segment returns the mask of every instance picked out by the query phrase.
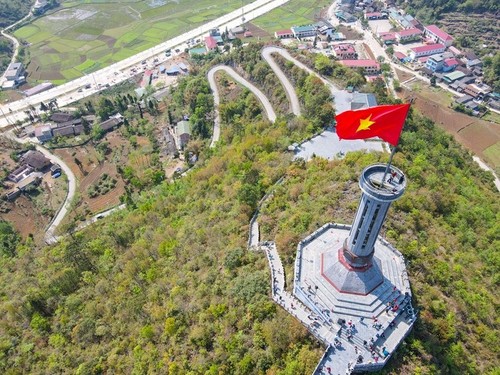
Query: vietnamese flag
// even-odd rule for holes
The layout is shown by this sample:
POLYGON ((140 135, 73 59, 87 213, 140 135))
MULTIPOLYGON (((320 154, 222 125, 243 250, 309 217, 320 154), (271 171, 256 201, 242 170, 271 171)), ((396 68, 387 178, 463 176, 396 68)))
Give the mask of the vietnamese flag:
POLYGON ((399 139, 410 105, 411 104, 400 104, 396 105, 384 105, 372 107, 366 109, 345 111, 336 116, 337 125, 336 126, 336 132, 340 139, 364 139, 374 137, 379 137, 394 146, 398 144, 399 139))

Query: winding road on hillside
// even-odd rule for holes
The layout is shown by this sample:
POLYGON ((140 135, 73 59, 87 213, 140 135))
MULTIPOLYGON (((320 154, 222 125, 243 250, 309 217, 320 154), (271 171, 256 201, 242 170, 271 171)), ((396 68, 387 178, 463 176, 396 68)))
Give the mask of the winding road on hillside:
MULTIPOLYGON (((294 87, 286 75, 274 60, 272 54, 278 54, 290 61, 300 68, 317 77, 329 88, 333 96, 340 91, 340 89, 301 62, 295 58, 285 49, 278 47, 268 46, 263 48, 261 53, 263 58, 269 65, 280 81, 285 91, 290 103, 292 113, 297 116, 301 115, 300 103, 294 87)), ((260 90, 247 80, 240 75, 233 69, 227 66, 221 65, 213 67, 208 73, 207 77, 214 97, 215 115, 213 134, 210 147, 214 147, 220 136, 220 114, 218 110, 220 102, 220 97, 217 85, 215 79, 215 74, 220 71, 223 71, 231 76, 231 77, 254 93, 262 104, 267 115, 271 122, 275 121, 276 115, 269 100, 260 90)))
POLYGON ((250 82, 237 73, 235 70, 227 66, 221 65, 211 68, 207 75, 210 86, 214 96, 215 114, 213 135, 210 147, 214 147, 215 143, 219 140, 220 134, 220 114, 218 110, 220 103, 220 97, 214 74, 221 71, 227 74, 236 81, 250 90, 257 98, 261 102, 267 117, 271 122, 275 122, 276 118, 275 112, 268 98, 263 92, 250 82))
POLYGON ((280 81, 285 91, 290 103, 292 113, 297 116, 301 116, 301 110, 299 100, 294 87, 290 81, 278 65, 274 60, 272 56, 273 53, 277 53, 283 55, 285 51, 284 49, 276 47, 267 47, 262 49, 262 58, 266 61, 280 81))
MULTIPOLYGON (((32 16, 35 5, 33 5, 29 12, 26 16, 5 28, 0 31, 1 35, 6 38, 10 40, 14 46, 14 51, 11 58, 10 64, 14 63, 18 54, 19 48, 19 41, 13 36, 7 33, 8 30, 13 28, 17 25, 23 22, 32 16)), ((5 80, 5 73, 7 72, 7 68, 2 75, 2 76, 0 80, 0 86, 2 85, 5 80)))

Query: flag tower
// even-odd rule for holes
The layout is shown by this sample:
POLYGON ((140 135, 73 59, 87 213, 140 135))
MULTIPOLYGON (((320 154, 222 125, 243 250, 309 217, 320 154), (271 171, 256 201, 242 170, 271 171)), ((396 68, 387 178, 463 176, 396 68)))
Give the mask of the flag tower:
POLYGON ((328 280, 339 292, 364 295, 368 294, 384 281, 380 262, 374 257, 375 251, 375 243, 378 237, 391 203, 401 197, 405 190, 406 180, 403 172, 394 167, 390 167, 390 178, 384 183, 382 182, 387 166, 383 164, 376 164, 368 167, 362 172, 359 184, 362 194, 355 218, 348 235, 337 252, 325 252, 322 257, 321 269, 323 277, 328 280))
MULTIPOLYGON (((293 294, 314 313, 325 326, 331 327, 330 333, 321 338, 329 345, 323 359, 314 374, 323 374, 322 370, 330 368, 357 372, 381 370, 394 351, 411 330, 416 318, 416 314, 411 304, 411 291, 403 255, 380 235, 385 220, 391 204, 403 195, 407 186, 406 177, 401 170, 391 165, 396 148, 394 146, 388 164, 376 164, 366 167, 361 173, 359 184, 362 193, 352 226, 338 223, 327 223, 298 243, 293 294), (352 346, 346 346, 344 350, 338 351, 339 341, 345 338, 352 346)), ((393 145, 397 145, 410 104, 402 105, 373 107, 356 111, 346 111, 337 117, 337 133, 340 139, 358 139, 378 136, 393 145)))

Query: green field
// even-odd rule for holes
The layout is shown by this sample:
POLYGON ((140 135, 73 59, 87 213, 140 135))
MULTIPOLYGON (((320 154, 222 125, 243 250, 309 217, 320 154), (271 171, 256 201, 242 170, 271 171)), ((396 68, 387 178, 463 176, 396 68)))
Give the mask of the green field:
MULTIPOLYGON (((32 82, 49 80, 57 84, 79 77, 145 50, 164 41, 241 7, 242 2, 238 0, 148 0, 144 1, 132 0, 84 0, 63 2, 61 10, 37 19, 32 23, 17 30, 13 35, 31 44, 29 48, 31 62, 27 69, 29 74, 28 81, 32 82)), ((246 5, 251 0, 245 0, 246 5)))
POLYGON ((281 6, 266 14, 253 20, 252 23, 270 33, 270 34, 274 34, 275 31, 283 29, 288 29, 293 26, 307 25, 315 22, 315 18, 319 16, 320 10, 330 5, 332 1, 324 0, 309 1, 307 0, 291 0, 285 5, 281 6))
POLYGON ((489 160, 489 164, 494 166, 495 172, 500 175, 500 143, 497 142, 497 143, 489 147, 483 151, 483 153, 489 160))

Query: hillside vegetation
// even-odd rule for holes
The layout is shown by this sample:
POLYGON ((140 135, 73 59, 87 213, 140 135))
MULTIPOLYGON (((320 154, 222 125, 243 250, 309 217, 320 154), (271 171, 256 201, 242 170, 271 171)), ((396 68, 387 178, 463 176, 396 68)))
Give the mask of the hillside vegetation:
POLYGON ((34 0, 0 0, 0 27, 4 27, 9 25, 13 23, 27 15, 29 11, 31 6, 34 2, 34 0))
MULTIPOLYGON (((297 241, 327 221, 351 222, 359 195, 357 180, 361 169, 374 161, 386 160, 387 155, 354 153, 339 161, 292 162, 286 148, 294 139, 303 139, 318 129, 318 118, 290 120, 280 117, 274 124, 261 120, 257 101, 245 90, 239 90, 232 103, 226 103, 221 143, 213 150, 202 146, 198 166, 185 177, 127 197, 128 209, 48 248, 37 248, 30 239, 19 244, 7 227, 3 232, 11 250, 0 259, 0 371, 6 374, 102 373, 153 374, 311 374, 323 350, 298 321, 271 301, 268 265, 264 255, 247 251, 248 223, 260 199, 282 175, 286 179, 262 214, 263 240, 276 239, 290 278, 297 241)), ((474 165, 470 155, 430 122, 413 112, 407 123, 395 164, 408 174, 408 192, 390 209, 385 234, 409 259, 409 270, 420 317, 415 330, 384 374, 493 374, 499 353, 498 302, 500 223, 498 194, 494 189, 491 176, 474 165)), ((173 90, 173 115, 184 101, 186 113, 197 113, 187 105, 203 101, 206 65, 173 90)), ((321 83, 290 70, 302 84, 303 106, 312 102, 307 96, 322 93, 321 83)), ((247 50, 233 52, 244 62, 247 50)))
POLYGON ((471 13, 479 13, 477 14, 487 13, 498 14, 500 6, 497 0, 484 0, 480 1, 476 0, 467 0, 463 2, 454 0, 410 0, 406 1, 398 0, 398 3, 417 16, 417 18, 425 22, 432 22, 440 18, 441 14, 450 12, 471 13))

